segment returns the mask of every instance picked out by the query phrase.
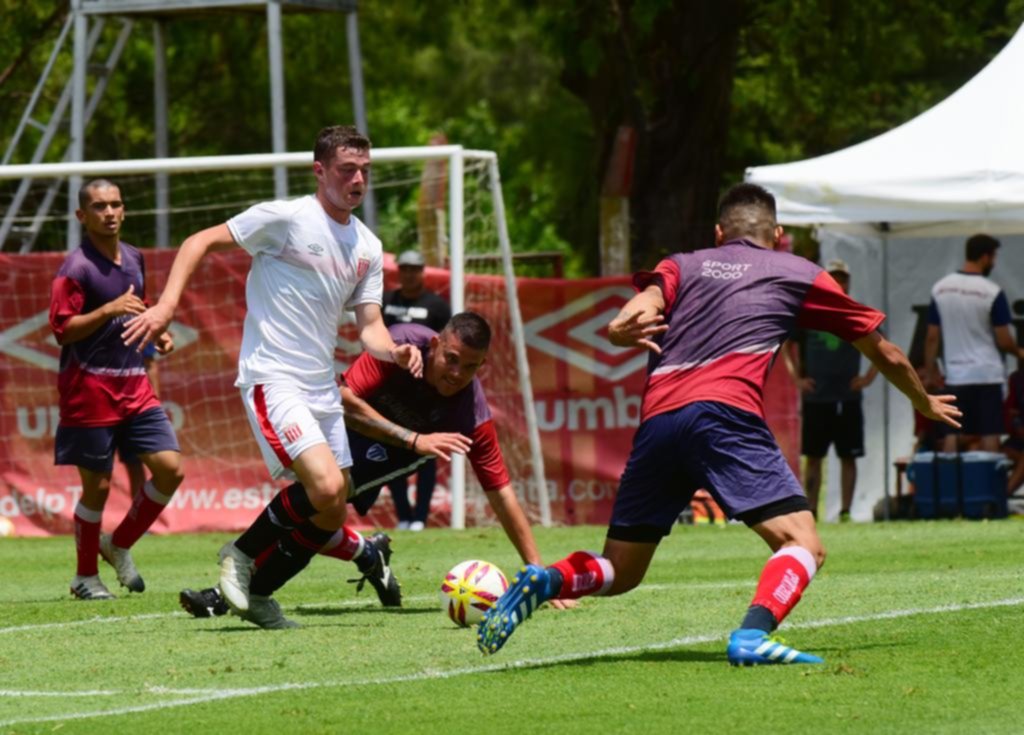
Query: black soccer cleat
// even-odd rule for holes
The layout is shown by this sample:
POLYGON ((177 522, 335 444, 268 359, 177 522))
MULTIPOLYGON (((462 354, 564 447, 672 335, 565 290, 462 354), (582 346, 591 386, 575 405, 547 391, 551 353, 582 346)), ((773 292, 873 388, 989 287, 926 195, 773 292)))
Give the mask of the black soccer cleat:
POLYGON ((401 607, 401 592, 400 585, 389 565, 391 556, 390 537, 384 533, 377 533, 366 539, 366 546, 363 554, 353 560, 363 577, 348 581, 356 584, 356 593, 360 592, 367 581, 373 586, 383 607, 401 607))
POLYGON ((229 611, 229 607, 217 588, 207 588, 198 591, 187 589, 182 590, 179 595, 180 606, 195 618, 205 618, 226 615, 229 611))

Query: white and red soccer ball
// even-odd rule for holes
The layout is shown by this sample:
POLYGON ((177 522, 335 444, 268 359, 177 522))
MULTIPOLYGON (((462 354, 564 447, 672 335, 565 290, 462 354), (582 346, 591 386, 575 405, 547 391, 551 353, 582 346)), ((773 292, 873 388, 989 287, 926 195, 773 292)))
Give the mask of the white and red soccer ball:
POLYGON ((482 620, 484 614, 508 588, 508 582, 505 576, 497 566, 488 562, 479 560, 468 560, 457 565, 448 572, 441 585, 440 596, 444 612, 456 625, 467 627, 477 624, 482 620))

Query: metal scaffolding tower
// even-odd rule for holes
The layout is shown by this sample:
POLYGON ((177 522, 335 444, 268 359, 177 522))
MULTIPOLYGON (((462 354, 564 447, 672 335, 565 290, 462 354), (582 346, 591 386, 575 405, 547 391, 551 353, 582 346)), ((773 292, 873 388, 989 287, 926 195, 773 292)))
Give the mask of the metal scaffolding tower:
MULTIPOLYGON (((265 14, 267 21, 272 152, 286 153, 284 68, 282 34, 282 12, 346 12, 346 28, 355 123, 362 132, 368 132, 358 31, 357 0, 70 0, 70 14, 0 165, 8 164, 26 127, 38 128, 43 134, 29 163, 42 163, 60 126, 66 123, 70 103, 69 145, 61 161, 76 162, 85 161, 85 131, 136 21, 144 18, 153 21, 154 67, 154 157, 168 157, 166 24, 176 18, 201 16, 216 12, 256 12, 265 14), (72 37, 73 60, 72 75, 46 124, 34 117, 39 98, 69 32, 72 37), (100 65, 89 65, 107 16, 121 19, 121 30, 112 50, 100 65), (87 101, 86 71, 100 75, 87 101)), ((157 247, 169 246, 169 193, 166 173, 156 179, 157 247)), ((31 224, 20 229, 23 252, 32 248, 38 230, 57 193, 57 182, 43 199, 31 224)), ((75 215, 75 194, 81 185, 81 177, 69 178, 67 249, 78 247, 79 228, 75 215)), ((13 223, 32 181, 24 179, 0 226, 0 244, 14 230, 13 223)), ((288 195, 285 168, 275 169, 275 196, 282 199, 288 195)), ((376 217, 371 191, 363 203, 364 220, 373 229, 376 217)))

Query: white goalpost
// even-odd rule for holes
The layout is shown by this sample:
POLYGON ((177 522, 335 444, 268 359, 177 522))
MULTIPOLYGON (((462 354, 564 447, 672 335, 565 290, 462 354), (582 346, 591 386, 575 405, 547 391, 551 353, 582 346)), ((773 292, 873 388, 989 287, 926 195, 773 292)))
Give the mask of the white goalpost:
MULTIPOLYGON (((389 253, 416 247, 448 261, 452 313, 470 309, 484 314, 495 332, 488 364, 481 372, 513 484, 532 522, 551 525, 551 511, 531 384, 497 158, 493 152, 443 146, 372 149, 373 174, 371 180, 377 208, 377 233, 389 253), (501 263, 501 276, 473 274, 466 266, 468 256, 489 255, 501 263)), ((216 156, 0 166, 0 252, 4 254, 62 250, 78 245, 68 241, 68 217, 74 215, 76 191, 68 191, 68 182, 108 177, 120 186, 128 210, 122 238, 142 249, 175 245, 192 232, 222 222, 256 202, 273 199, 285 180, 290 197, 310 193, 315 186, 311 172, 312 152, 216 156)), ((493 522, 480 486, 466 472, 464 457, 453 460, 448 483, 452 528, 493 522)), ((202 406, 213 357, 197 357, 204 374, 175 373, 173 356, 166 361, 168 394, 180 389, 202 406)), ((182 420, 212 424, 198 432, 193 450, 200 454, 209 446, 201 437, 240 430, 248 443, 248 426, 214 425, 220 414, 211 407, 208 420, 200 410, 182 420)), ((194 343, 203 344, 202 329, 218 330, 228 314, 224 308, 201 313, 185 330, 195 330, 194 343)), ((338 370, 344 369, 357 345, 343 326, 338 340, 338 370)), ((147 273, 149 297, 157 296, 167 273, 147 273)), ((39 306, 26 304, 24 320, 38 319, 39 306)), ((0 436, 0 452, 16 451, 6 436, 0 436)), ((0 351, 6 341, 14 348, 11 329, 0 334, 0 351)), ((220 400, 220 388, 209 387, 209 401, 220 400)), ((6 397, 0 405, 0 412, 17 410, 6 397)), ((33 403, 46 404, 44 395, 33 403)), ((183 439, 183 453, 191 451, 183 439)))

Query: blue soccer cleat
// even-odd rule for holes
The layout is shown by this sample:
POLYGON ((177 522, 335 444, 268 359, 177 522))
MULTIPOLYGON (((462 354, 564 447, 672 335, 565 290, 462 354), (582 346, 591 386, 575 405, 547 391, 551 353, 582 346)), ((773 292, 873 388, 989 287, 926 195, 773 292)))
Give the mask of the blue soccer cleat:
POLYGON ((728 660, 732 666, 747 666, 771 664, 817 664, 824 663, 822 658, 795 649, 774 638, 764 631, 756 629, 737 629, 731 634, 727 651, 728 660))
POLYGON ((478 648, 486 655, 497 652, 505 643, 518 626, 528 618, 542 604, 550 598, 548 591, 550 576, 548 570, 538 565, 528 565, 521 568, 512 581, 512 585, 498 599, 492 608, 485 612, 483 619, 478 626, 478 648))

